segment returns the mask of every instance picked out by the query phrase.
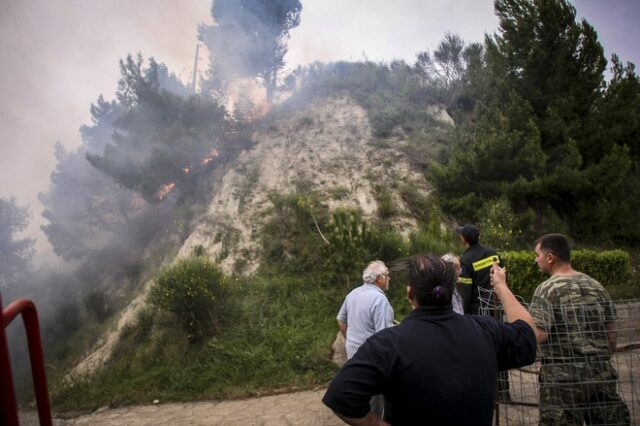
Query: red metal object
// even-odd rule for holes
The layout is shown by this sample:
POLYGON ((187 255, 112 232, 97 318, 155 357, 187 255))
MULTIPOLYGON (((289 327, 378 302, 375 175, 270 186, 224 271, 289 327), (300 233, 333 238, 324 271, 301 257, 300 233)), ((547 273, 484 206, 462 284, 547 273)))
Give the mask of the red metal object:
MULTIPOLYGON (((46 426, 52 426, 51 409, 49 399, 44 363, 44 359, 41 341, 37 311, 34 304, 25 298, 15 301, 2 311, 2 327, 0 331, 0 411, 0 424, 8 426, 19 425, 17 405, 10 362, 8 344, 5 329, 19 313, 22 316, 27 336, 31 365, 32 374, 40 424, 46 426)), ((0 296, 0 310, 2 307, 2 301, 0 296)))

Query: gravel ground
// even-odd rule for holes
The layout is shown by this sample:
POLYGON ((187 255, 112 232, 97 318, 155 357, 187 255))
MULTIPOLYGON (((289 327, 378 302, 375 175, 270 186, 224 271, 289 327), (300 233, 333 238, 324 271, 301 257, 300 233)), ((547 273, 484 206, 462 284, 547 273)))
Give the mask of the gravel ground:
MULTIPOLYGON (((344 424, 320 401, 326 389, 318 389, 292 393, 239 400, 211 401, 134 406, 111 409, 105 408, 97 410, 93 413, 65 419, 58 417, 54 418, 54 426, 135 426, 188 425, 207 426, 211 425, 242 426, 256 425, 269 426, 299 425, 304 426, 335 426, 344 424)), ((37 412, 26 412, 21 415, 21 425, 38 425, 37 412)))

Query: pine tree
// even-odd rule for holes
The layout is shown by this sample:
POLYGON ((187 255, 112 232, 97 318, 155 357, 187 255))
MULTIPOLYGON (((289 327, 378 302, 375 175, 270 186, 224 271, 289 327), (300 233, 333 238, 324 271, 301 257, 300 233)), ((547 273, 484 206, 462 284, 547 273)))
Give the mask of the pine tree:
POLYGON ((576 11, 566 0, 496 0, 495 6, 500 22, 499 32, 485 39, 484 50, 474 56, 467 70, 466 96, 473 101, 473 112, 462 122, 448 161, 443 165, 434 167, 433 178, 449 211, 468 220, 477 220, 477 209, 484 202, 506 196, 517 213, 528 215, 532 210, 536 215, 537 232, 552 230, 545 228, 548 218, 557 216, 567 224, 573 236, 582 239, 598 238, 605 240, 624 238, 638 241, 636 236, 623 235, 623 230, 637 213, 638 190, 629 186, 638 182, 638 80, 632 66, 622 67, 615 56, 612 82, 607 87, 603 77, 606 61, 595 31, 586 21, 576 22, 576 11))

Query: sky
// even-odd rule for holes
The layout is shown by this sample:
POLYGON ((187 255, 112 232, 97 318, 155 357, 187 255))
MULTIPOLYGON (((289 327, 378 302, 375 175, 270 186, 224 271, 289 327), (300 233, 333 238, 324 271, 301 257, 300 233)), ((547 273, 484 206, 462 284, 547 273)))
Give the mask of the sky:
MULTIPOLYGON (((35 237, 37 253, 43 257, 52 250, 39 227, 45 223, 37 194, 48 190, 51 173, 56 166, 52 148, 57 140, 70 150, 80 146, 79 126, 90 123, 89 105, 101 94, 113 100, 119 76, 118 60, 139 52, 164 64, 186 83, 191 79, 199 23, 211 24, 211 0, 55 0, 0 0, 0 198, 16 197, 18 205, 30 207, 33 219, 24 234, 35 237)), ((302 0, 303 7, 300 26, 292 30, 286 62, 289 69, 316 61, 402 59, 413 63, 417 52, 434 49, 447 31, 458 34, 467 42, 481 42, 485 33, 494 34, 498 25, 491 0, 302 0)), ((607 56, 616 51, 622 60, 640 64, 640 0, 573 0, 578 17, 587 19, 596 29, 607 56)), ((206 52, 200 50, 199 70, 206 69, 206 52)))

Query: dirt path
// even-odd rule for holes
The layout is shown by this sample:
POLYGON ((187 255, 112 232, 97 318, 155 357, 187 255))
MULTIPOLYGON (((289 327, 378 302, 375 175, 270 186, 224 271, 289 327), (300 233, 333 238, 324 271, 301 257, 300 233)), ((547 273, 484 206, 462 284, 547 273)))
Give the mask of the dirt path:
MULTIPOLYGON (((54 418, 54 426, 123 426, 202 425, 248 426, 252 425, 271 426, 296 425, 307 426, 336 426, 344 424, 320 401, 326 389, 315 390, 239 400, 223 401, 210 401, 134 406, 112 409, 100 409, 91 414, 69 419, 54 418)), ((21 425, 38 425, 37 414, 32 411, 21 416, 21 425)))

